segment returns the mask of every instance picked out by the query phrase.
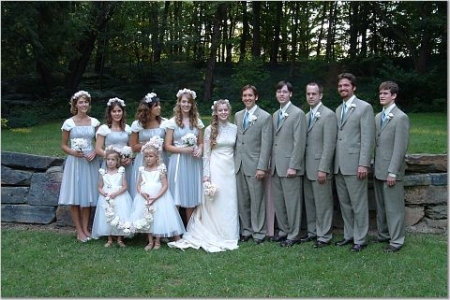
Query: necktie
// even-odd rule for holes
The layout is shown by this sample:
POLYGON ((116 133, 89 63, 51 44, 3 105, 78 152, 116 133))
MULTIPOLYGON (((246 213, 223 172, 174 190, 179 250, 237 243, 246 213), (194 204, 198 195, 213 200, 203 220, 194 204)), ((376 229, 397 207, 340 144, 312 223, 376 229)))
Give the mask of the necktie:
POLYGON ((314 117, 314 115, 312 111, 310 113, 309 123, 308 124, 308 128, 311 127, 314 117))
POLYGON ((385 124, 386 120, 386 115, 383 111, 381 121, 381 126, 383 126, 385 124))
POLYGON ((244 129, 246 129, 248 126, 248 118, 249 114, 250 113, 246 112, 244 117, 243 124, 244 129))
POLYGON ((342 107, 342 110, 341 123, 344 121, 346 114, 347 107, 345 103, 344 103, 342 107))
POLYGON ((277 126, 279 126, 281 122, 282 116, 283 114, 281 110, 280 109, 278 117, 278 121, 277 126))

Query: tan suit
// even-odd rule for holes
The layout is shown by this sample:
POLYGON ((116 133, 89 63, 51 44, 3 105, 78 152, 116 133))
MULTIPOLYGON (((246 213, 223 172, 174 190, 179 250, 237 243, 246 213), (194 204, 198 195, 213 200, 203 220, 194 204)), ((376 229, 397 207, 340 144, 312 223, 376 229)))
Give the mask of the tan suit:
POLYGON ((374 166, 375 170, 374 183, 375 194, 377 209, 378 240, 390 240, 390 244, 395 247, 401 247, 405 239, 405 215, 404 192, 404 184, 403 182, 406 164, 405 159, 409 141, 409 118, 396 106, 391 110, 392 118, 386 120, 381 127, 381 113, 377 114, 375 119, 376 125, 376 132, 375 155, 374 166), (389 173, 396 175, 396 184, 393 186, 389 186, 385 183, 389 173))
POLYGON ((246 110, 241 110, 235 114, 235 122, 237 126, 237 139, 235 149, 235 167, 237 184, 238 200, 238 206, 240 221, 240 227, 241 235, 246 236, 252 235, 254 239, 263 239, 266 235, 266 225, 264 191, 264 180, 258 180, 255 178, 256 170, 268 171, 268 167, 272 143, 272 126, 270 114, 258 107, 253 115, 257 118, 253 122, 249 122, 249 126, 245 130, 243 127, 243 120, 246 110))
POLYGON ((348 108, 345 119, 341 122, 341 116, 342 104, 336 109, 336 113, 338 128, 338 133, 335 154, 335 162, 334 167, 336 187, 339 199, 341 211, 344 222, 344 239, 354 239, 354 244, 365 245, 369 225, 368 206, 368 180, 367 176, 363 179, 357 179, 358 166, 363 166, 370 168, 375 135, 375 123, 373 109, 370 104, 362 100, 355 98, 352 103, 353 107, 348 108))
MULTIPOLYGON (((337 129, 337 122, 335 113, 331 110, 322 104, 318 109, 314 118, 308 128, 305 156, 306 172, 306 176, 304 176, 304 196, 307 222, 308 236, 313 237, 317 237, 317 240, 328 243, 332 238, 332 221, 334 208, 333 203, 332 189, 333 169, 333 160, 336 143, 337 129), (323 184, 319 184, 317 180, 318 171, 327 173, 327 181, 323 184)), ((307 112, 306 118, 309 122, 311 112, 307 112)))
POLYGON ((285 236, 290 240, 298 240, 300 231, 301 219, 302 196, 303 192, 302 183, 302 177, 304 174, 304 158, 306 139, 307 124, 305 115, 302 110, 291 103, 286 111, 287 117, 284 117, 278 126, 278 121, 279 109, 273 115, 273 141, 271 161, 272 189, 272 193, 277 221, 279 230, 278 236, 285 236), (287 178, 286 176, 288 167, 297 170, 295 177, 287 178))

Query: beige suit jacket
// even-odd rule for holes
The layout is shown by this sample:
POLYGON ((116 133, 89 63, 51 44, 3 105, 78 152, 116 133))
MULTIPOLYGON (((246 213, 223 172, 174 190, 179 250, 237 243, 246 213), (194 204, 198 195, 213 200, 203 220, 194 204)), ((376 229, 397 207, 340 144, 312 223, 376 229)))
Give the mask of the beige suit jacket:
MULTIPOLYGON (((307 131, 307 138, 305 155, 306 173, 308 180, 317 180, 317 176, 318 170, 329 174, 333 174, 333 162, 337 133, 337 122, 335 113, 330 109, 322 104, 318 109, 314 118, 307 131)), ((306 113, 306 120, 309 120, 311 112, 306 113)))
POLYGON ((375 156, 374 165, 376 178, 380 180, 386 180, 389 172, 390 173, 397 175, 397 180, 403 180, 406 166, 405 159, 409 142, 409 119, 407 115, 397 107, 394 107, 391 111, 392 117, 386 120, 382 127, 381 124, 381 112, 377 114, 375 118, 376 126, 375 156))
POLYGON ((370 104, 362 100, 355 98, 352 103, 352 107, 348 109, 345 119, 341 122, 341 115, 342 103, 336 110, 336 115, 338 127, 337 143, 336 145, 334 171, 336 175, 340 170, 343 175, 357 175, 358 166, 364 166, 369 168, 371 165, 371 160, 375 136, 375 122, 373 109, 370 104))
POLYGON ((272 124, 270 114, 258 107, 253 115, 256 119, 252 122, 250 122, 246 130, 243 127, 243 119, 245 115, 245 108, 235 114, 235 123, 237 126, 237 138, 235 148, 235 170, 236 174, 241 169, 246 176, 254 176, 257 169, 267 171, 269 163, 271 147, 272 147, 272 124))
POLYGON ((273 141, 271 163, 271 174, 272 176, 276 170, 278 177, 286 177, 287 169, 290 168, 297 170, 296 175, 299 176, 304 175, 304 157, 306 142, 306 137, 307 125, 305 113, 299 108, 292 103, 291 103, 285 112, 289 115, 283 118, 278 127, 278 119, 279 109, 273 115, 273 141))

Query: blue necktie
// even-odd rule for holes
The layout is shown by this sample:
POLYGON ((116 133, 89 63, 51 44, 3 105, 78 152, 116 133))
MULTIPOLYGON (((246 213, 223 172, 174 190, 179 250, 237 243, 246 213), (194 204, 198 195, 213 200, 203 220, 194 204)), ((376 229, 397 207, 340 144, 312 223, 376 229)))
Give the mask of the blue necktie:
POLYGON ((244 117, 243 124, 244 129, 246 129, 248 126, 248 118, 249 114, 250 113, 246 112, 244 117))
POLYGON ((386 121, 386 115, 383 111, 381 121, 381 126, 383 126, 386 121))
POLYGON ((342 107, 342 110, 341 123, 344 121, 346 114, 347 107, 345 103, 344 103, 342 107))
POLYGON ((279 112, 277 126, 279 126, 281 122, 282 116, 283 114, 281 110, 279 112))
POLYGON ((312 111, 311 110, 310 115, 308 127, 309 129, 311 127, 314 117, 314 115, 312 111))

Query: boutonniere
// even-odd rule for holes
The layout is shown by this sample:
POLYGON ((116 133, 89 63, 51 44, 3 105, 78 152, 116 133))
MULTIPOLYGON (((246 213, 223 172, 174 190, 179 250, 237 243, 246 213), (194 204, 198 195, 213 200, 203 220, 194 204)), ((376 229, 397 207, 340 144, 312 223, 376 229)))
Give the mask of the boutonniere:
POLYGON ((387 120, 391 120, 394 116, 394 114, 392 113, 390 113, 386 116, 387 120))
POLYGON ((316 112, 314 116, 316 119, 319 119, 321 116, 320 112, 316 112))
POLYGON ((254 115, 251 115, 249 118, 249 122, 253 124, 257 119, 258 118, 254 115))
POLYGON ((285 112, 282 113, 282 118, 286 118, 290 115, 285 112))
POLYGON ((356 108, 356 104, 352 103, 350 107, 352 109, 356 108))

